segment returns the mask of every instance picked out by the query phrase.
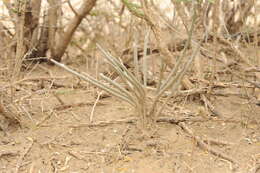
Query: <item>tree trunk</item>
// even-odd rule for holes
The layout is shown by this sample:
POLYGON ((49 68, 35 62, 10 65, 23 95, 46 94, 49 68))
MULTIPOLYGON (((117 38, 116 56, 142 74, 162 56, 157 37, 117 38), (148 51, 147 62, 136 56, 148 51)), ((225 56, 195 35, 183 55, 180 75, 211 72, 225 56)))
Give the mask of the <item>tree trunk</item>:
POLYGON ((77 13, 68 25, 68 26, 64 34, 58 41, 55 47, 55 49, 52 49, 51 55, 53 59, 54 59, 57 61, 61 61, 61 59, 74 33, 81 22, 87 14, 89 14, 92 9, 95 5, 97 0, 85 0, 85 1, 79 9, 78 11, 77 9, 77 13))

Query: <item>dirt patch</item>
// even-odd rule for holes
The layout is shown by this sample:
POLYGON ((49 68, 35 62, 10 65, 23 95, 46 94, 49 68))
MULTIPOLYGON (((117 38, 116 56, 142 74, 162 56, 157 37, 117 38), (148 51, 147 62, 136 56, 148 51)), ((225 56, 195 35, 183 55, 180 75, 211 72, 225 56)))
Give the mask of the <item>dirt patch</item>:
MULTIPOLYGON (((147 137, 135 123, 127 120, 136 118, 132 109, 126 104, 112 97, 103 99, 98 102, 93 113, 93 106, 96 100, 95 95, 97 90, 79 81, 59 68, 46 66, 56 79, 46 80, 30 80, 22 83, 28 90, 37 91, 26 100, 24 107, 28 111, 28 115, 24 115, 22 126, 15 129, 9 127, 0 132, 0 172, 34 172, 77 172, 138 173, 148 172, 153 173, 185 172, 226 173, 237 171, 232 163, 214 155, 210 152, 198 146, 198 142, 177 124, 164 122, 157 122, 153 136, 147 137), (93 124, 89 122, 92 115, 93 124)), ((165 116, 177 118, 186 118, 185 123, 193 131, 194 135, 206 139, 214 139, 217 143, 211 142, 208 146, 228 156, 237 162, 241 172, 251 171, 255 173, 259 169, 260 155, 260 131, 259 118, 260 107, 246 98, 242 98, 238 95, 233 94, 222 96, 213 96, 211 101, 221 116, 213 117, 208 112, 200 101, 196 101, 196 97, 188 97, 181 99, 173 99, 174 102, 168 104, 164 111, 165 116), (193 121, 198 117, 201 121, 193 121), (227 143, 222 145, 221 141, 227 143)), ((46 76, 46 70, 35 70, 29 78, 34 78, 46 76)), ((237 92, 231 89, 230 91, 237 92)))

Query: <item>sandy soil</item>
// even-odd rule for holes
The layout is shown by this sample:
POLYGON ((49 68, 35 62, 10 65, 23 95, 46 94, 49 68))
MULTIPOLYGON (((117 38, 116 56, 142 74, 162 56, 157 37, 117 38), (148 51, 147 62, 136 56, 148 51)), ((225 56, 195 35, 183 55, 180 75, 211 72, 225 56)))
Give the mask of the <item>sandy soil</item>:
MULTIPOLYGON (((130 106, 113 97, 104 98, 98 101, 93 114, 91 114, 96 99, 95 94, 97 90, 67 73, 58 67, 41 64, 30 73, 30 80, 22 82, 20 86, 19 97, 30 95, 22 101, 24 108, 29 113, 21 115, 21 127, 8 125, 0 131, 0 173, 23 172, 38 173, 57 172, 80 173, 88 172, 93 173, 186 173, 226 173, 233 172, 260 173, 260 106, 256 105, 254 101, 245 97, 244 92, 252 96, 252 89, 233 87, 216 89, 215 92, 221 93, 208 97, 218 113, 215 117, 205 108, 198 95, 183 97, 173 98, 164 110, 164 114, 173 118, 185 118, 185 124, 193 131, 193 136, 184 131, 179 124, 163 123, 157 123, 152 136, 147 137, 135 123, 125 121, 117 122, 120 120, 135 119, 135 114, 130 106), (193 138, 196 136, 205 139, 215 139, 217 143, 211 142, 208 147, 226 155, 237 163, 238 168, 228 160, 214 155, 199 145, 198 141, 193 138), (228 144, 222 146, 221 141, 228 144), (89 122, 92 117, 93 123, 89 122)), ((3 75, 0 80, 6 85, 3 75)))

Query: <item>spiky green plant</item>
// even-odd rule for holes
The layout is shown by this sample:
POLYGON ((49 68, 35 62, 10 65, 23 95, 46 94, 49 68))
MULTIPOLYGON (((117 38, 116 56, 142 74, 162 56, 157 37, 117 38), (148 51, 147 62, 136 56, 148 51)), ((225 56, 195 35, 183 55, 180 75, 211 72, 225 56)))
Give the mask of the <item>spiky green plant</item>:
MULTIPOLYGON (((52 59, 50 61, 82 79, 111 94, 128 103, 134 107, 141 121, 140 121, 143 127, 152 127, 156 119, 161 112, 167 102, 176 92, 185 74, 191 65, 193 61, 199 50, 200 44, 197 44, 191 57, 186 56, 186 49, 191 43, 192 33, 194 29, 194 24, 196 17, 195 13, 194 13, 191 27, 188 34, 188 40, 186 43, 186 45, 181 57, 179 57, 174 67, 165 80, 159 79, 161 81, 154 93, 152 93, 152 96, 148 95, 146 82, 147 76, 146 77, 147 69, 147 63, 144 59, 143 67, 144 82, 140 81, 138 76, 139 72, 138 71, 139 69, 137 61, 137 55, 136 44, 135 42, 134 49, 135 75, 130 72, 124 65, 120 59, 113 56, 105 50, 97 43, 97 48, 101 51, 108 63, 118 74, 122 80, 123 84, 118 83, 104 75, 100 73, 100 75, 104 82, 95 79, 89 75, 85 74, 81 74, 52 59), (166 100, 164 104, 159 104, 159 101, 163 94, 170 90, 171 93, 166 100), (122 86, 127 86, 128 89, 126 89, 122 86)), ((145 58, 147 51, 148 39, 149 31, 145 37, 144 48, 144 58, 145 58)), ((128 1, 123 1, 126 6, 131 9, 138 10, 140 8, 132 5, 134 4, 128 4, 128 1)), ((136 13, 135 11, 131 10, 132 13, 136 13)))

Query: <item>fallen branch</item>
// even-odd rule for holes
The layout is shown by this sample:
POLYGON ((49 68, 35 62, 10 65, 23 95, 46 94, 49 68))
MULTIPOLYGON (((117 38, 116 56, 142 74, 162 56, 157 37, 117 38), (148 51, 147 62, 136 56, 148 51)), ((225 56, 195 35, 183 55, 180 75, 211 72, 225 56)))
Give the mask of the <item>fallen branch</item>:
POLYGON ((33 139, 29 138, 28 139, 30 142, 29 146, 25 149, 24 153, 20 156, 16 165, 16 167, 15 172, 18 173, 20 168, 22 165, 23 160, 27 154, 28 154, 32 147, 34 143, 33 139))
POLYGON ((42 76, 38 76, 40 77, 26 78, 23 79, 10 84, 2 87, 1 89, 5 89, 11 87, 15 85, 20 84, 24 82, 31 81, 42 81, 44 80, 49 81, 53 79, 64 79, 68 78, 66 76, 62 77, 55 77, 47 76, 49 77, 42 76))
POLYGON ((198 146, 212 154, 216 156, 231 162, 232 163, 236 165, 238 165, 236 161, 223 153, 212 148, 203 141, 203 139, 202 139, 198 136, 194 135, 194 134, 190 128, 188 128, 184 122, 181 122, 177 124, 187 133, 193 137, 196 141, 198 145, 198 146))
MULTIPOLYGON (((63 110, 72 108, 77 107, 88 106, 92 106, 95 104, 92 102, 81 102, 83 103, 68 104, 66 104, 58 106, 57 106, 53 109, 57 111, 61 111, 63 110)), ((105 103, 99 102, 95 105, 99 106, 106 105, 105 103)), ((48 111, 50 110, 45 110, 48 111)))
MULTIPOLYGON (((138 119, 136 118, 130 118, 126 119, 115 120, 107 121, 101 121, 94 123, 83 123, 75 125, 68 126, 73 128, 84 127, 103 127, 114 124, 123 124, 121 123, 128 124, 134 124, 136 123, 138 119)), ((205 121, 205 119, 199 118, 182 118, 164 117, 160 117, 155 121, 159 123, 161 122, 175 124, 177 125, 178 123, 187 121, 192 122, 200 122, 205 121)))
POLYGON ((16 151, 11 150, 7 151, 0 151, 0 158, 4 156, 15 156, 19 154, 19 151, 16 151))
POLYGON ((207 143, 205 144, 214 145, 234 145, 234 143, 232 143, 225 141, 221 141, 216 139, 206 138, 208 139, 203 139, 203 142, 207 143))

